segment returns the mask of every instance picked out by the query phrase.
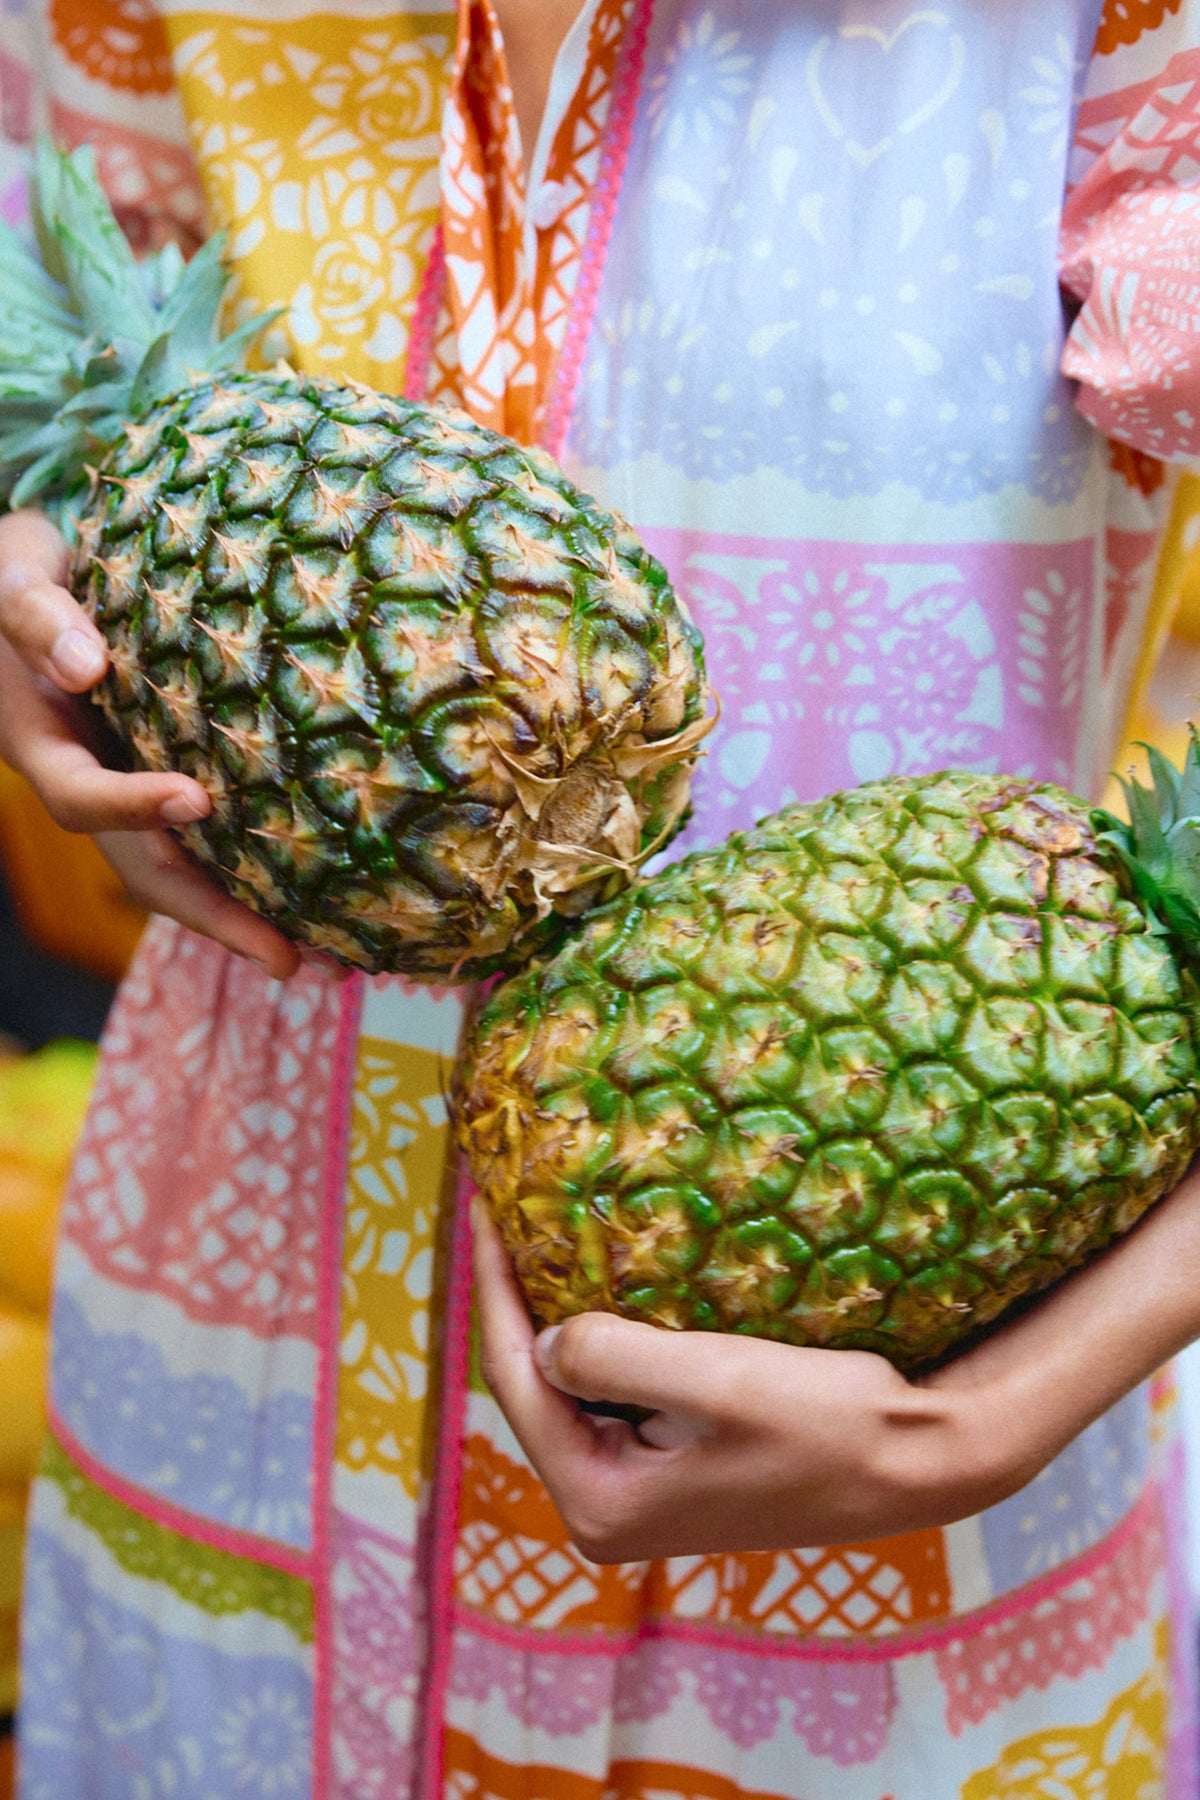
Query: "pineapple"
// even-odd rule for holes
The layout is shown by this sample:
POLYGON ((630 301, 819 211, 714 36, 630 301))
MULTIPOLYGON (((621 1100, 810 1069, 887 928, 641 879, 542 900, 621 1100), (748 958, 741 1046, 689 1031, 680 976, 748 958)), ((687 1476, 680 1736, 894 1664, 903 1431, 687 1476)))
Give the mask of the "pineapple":
POLYGON ((113 220, 86 150, 66 158, 42 146, 34 195, 41 264, 8 232, 0 249, 0 498, 53 506, 76 537, 72 587, 106 637, 112 662, 98 701, 135 767, 179 770, 198 779, 212 797, 212 815, 179 835, 224 887, 296 939, 368 971, 397 970, 423 979, 474 979, 553 941, 569 919, 617 891, 685 819, 691 767, 710 721, 700 639, 662 570, 623 522, 578 491, 548 457, 479 427, 463 413, 432 409, 330 379, 237 371, 264 319, 220 339, 215 324, 225 285, 217 239, 186 266, 172 249, 138 266, 113 220))
POLYGON ((713 850, 694 854, 593 912, 568 944, 495 988, 476 1016, 456 1080, 453 1105, 458 1140, 511 1253, 533 1316, 542 1325, 594 1308, 676 1329, 732 1330, 804 1345, 868 1348, 907 1370, 930 1361, 1124 1232, 1179 1179, 1200 1142, 1200 989, 1185 950, 1199 940, 1196 837, 1200 816, 1200 745, 1194 739, 1183 778, 1155 755, 1154 792, 1132 787, 1130 827, 1049 785, 963 772, 884 781, 786 810, 713 850))

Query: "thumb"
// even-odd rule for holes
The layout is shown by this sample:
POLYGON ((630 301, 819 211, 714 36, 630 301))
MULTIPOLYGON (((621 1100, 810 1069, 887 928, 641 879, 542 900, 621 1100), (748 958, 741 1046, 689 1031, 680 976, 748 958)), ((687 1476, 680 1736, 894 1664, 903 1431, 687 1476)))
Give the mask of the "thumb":
POLYGON ((710 1334, 674 1332, 607 1313, 596 1312, 577 1315, 538 1334, 533 1356, 546 1382, 590 1405, 609 1406, 623 1414, 635 1409, 662 1417, 643 1420, 638 1429, 642 1439, 665 1448, 707 1434, 707 1417, 720 1384, 720 1369, 728 1345, 710 1334))

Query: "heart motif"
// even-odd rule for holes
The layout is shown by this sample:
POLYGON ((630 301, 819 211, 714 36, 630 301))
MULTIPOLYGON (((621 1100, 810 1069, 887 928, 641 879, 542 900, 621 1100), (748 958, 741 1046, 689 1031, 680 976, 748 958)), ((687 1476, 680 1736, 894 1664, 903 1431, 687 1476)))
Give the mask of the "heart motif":
MULTIPOLYGON (((869 167, 892 147, 897 138, 915 131, 943 108, 958 89, 966 64, 966 43, 957 32, 946 35, 950 20, 944 12, 918 9, 889 31, 871 24, 842 25, 835 35, 824 35, 812 47, 806 65, 807 86, 819 116, 832 137, 843 142, 847 155, 861 168, 869 167), (945 72, 910 114, 885 135, 868 145, 852 135, 840 116, 828 82, 835 66, 846 61, 845 46, 856 44, 874 48, 885 63, 899 42, 910 32, 923 27, 944 36, 945 72)), ((886 80, 886 66, 881 66, 877 73, 886 80)))

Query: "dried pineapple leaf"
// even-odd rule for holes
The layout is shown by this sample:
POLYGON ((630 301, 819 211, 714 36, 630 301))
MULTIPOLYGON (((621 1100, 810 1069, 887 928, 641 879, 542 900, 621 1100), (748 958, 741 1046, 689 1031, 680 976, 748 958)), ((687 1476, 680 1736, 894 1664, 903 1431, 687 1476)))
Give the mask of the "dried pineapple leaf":
POLYGON ((710 734, 720 720, 719 702, 713 715, 696 720, 668 738, 647 741, 638 734, 621 740, 610 747, 610 757, 617 774, 624 780, 632 780, 654 774, 685 759, 693 760, 700 743, 710 734))

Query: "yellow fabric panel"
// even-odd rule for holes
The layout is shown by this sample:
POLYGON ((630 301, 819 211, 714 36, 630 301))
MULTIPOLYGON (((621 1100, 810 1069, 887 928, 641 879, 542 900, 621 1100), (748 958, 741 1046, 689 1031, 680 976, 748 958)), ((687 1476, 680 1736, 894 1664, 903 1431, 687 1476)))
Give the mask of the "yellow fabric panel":
POLYGON ((427 1406, 430 1376, 430 1345, 436 1330, 434 1273, 449 1129, 441 1094, 445 1059, 429 1050, 363 1036, 358 1048, 343 1247, 342 1338, 336 1457, 342 1465, 356 1470, 370 1467, 397 1476, 412 1499, 428 1473, 427 1406))
POLYGON ((228 231, 236 294, 260 307, 277 301, 290 303, 285 339, 267 339, 267 354, 282 350, 304 371, 357 380, 389 392, 401 384, 411 316, 439 213, 440 120, 455 39, 455 13, 413 14, 401 9, 384 20, 316 13, 284 21, 237 19, 212 11, 172 11, 167 18, 179 91, 215 227, 228 231))
POLYGON ((1115 1699, 1102 1718, 1089 1725, 1053 1729, 1022 1738, 1009 1746, 993 1766, 969 1778, 962 1791, 962 1800, 1102 1800, 1145 1800, 1162 1792, 1167 1722, 1167 1624, 1163 1620, 1156 1631, 1155 1664, 1147 1675, 1115 1699))
MULTIPOLYGON (((1200 477, 1185 474, 1178 484, 1161 549, 1146 625, 1130 691, 1129 709, 1113 769, 1124 775, 1130 768, 1145 779, 1145 756, 1141 744, 1153 744, 1177 765, 1182 761, 1188 742, 1188 716, 1166 717, 1154 703, 1149 689, 1160 661, 1200 643, 1200 477)), ((1125 803, 1115 780, 1110 782, 1104 804, 1123 815, 1125 803)), ((1200 696, 1190 714, 1200 719, 1200 696)))

